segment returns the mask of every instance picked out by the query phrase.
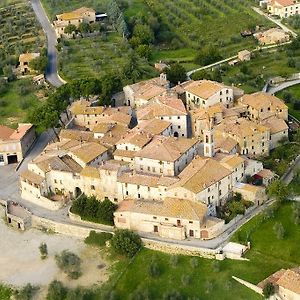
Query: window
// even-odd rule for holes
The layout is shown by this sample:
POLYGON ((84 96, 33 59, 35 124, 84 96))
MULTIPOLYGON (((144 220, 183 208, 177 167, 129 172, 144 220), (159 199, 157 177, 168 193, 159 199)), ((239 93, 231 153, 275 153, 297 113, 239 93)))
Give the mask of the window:
POLYGON ((182 127, 179 125, 178 128, 179 129, 182 127))
POLYGON ((95 190, 95 186, 93 185, 91 185, 91 189, 94 190, 95 190))
POLYGON ((58 180, 54 179, 54 183, 57 183, 57 181, 58 180))
POLYGON ((193 221, 189 221, 189 224, 193 224, 193 221))
POLYGON ((178 116, 177 119, 180 119, 180 116, 178 116))
POLYGON ((156 220, 158 218, 156 216, 152 216, 154 217, 152 218, 156 220))
POLYGON ((139 195, 138 193, 138 199, 142 198, 141 197, 140 193, 139 195))
POLYGON ((194 230, 189 230, 189 235, 190 237, 194 237, 194 230))
POLYGON ((158 226, 156 225, 154 225, 154 232, 157 233, 158 233, 158 226))
POLYGON ((165 217, 165 221, 168 221, 170 219, 166 218, 165 217))
POLYGON ((1 153, 0 155, 0 163, 3 162, 4 162, 4 157, 1 153))

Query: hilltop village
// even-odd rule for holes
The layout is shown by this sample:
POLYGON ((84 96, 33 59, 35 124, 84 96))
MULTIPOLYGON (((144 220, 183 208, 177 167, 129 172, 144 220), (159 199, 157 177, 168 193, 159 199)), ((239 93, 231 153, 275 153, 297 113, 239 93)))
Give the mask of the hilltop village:
POLYGON ((28 170, 20 174, 20 186, 22 198, 49 209, 59 209, 68 201, 81 195, 94 196, 99 200, 108 199, 119 205, 114 218, 115 227, 156 234, 167 238, 184 239, 188 237, 203 239, 211 239, 223 232, 224 220, 217 218, 217 210, 237 193, 255 205, 261 205, 267 198, 264 188, 277 176, 271 171, 263 168, 263 163, 255 158, 266 156, 283 141, 288 140, 288 108, 281 100, 274 96, 262 92, 246 95, 242 90, 216 82, 205 80, 183 82, 171 88, 165 74, 161 73, 159 77, 124 87, 123 98, 115 107, 98 106, 94 103, 85 99, 74 101, 68 109, 69 120, 66 128, 60 131, 59 140, 48 145, 41 154, 28 164, 28 170), (247 183, 249 178, 261 178, 263 185, 259 186, 247 183))

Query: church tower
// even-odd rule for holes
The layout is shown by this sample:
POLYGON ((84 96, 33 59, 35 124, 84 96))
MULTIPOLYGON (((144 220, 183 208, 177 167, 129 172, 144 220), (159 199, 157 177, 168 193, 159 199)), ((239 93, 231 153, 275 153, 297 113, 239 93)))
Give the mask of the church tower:
POLYGON ((212 120, 211 120, 207 122, 207 126, 206 127, 203 131, 204 150, 204 156, 207 157, 213 157, 214 155, 214 132, 212 124, 212 120))

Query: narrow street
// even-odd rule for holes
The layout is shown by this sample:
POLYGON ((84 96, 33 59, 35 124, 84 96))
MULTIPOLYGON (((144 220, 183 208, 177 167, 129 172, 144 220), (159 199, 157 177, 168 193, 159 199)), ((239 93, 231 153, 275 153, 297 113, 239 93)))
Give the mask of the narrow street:
POLYGON ((36 15, 38 20, 42 27, 47 37, 48 64, 46 72, 46 78, 49 83, 56 87, 63 85, 65 83, 58 74, 58 67, 57 69, 58 62, 56 44, 57 43, 56 39, 56 35, 55 31, 48 18, 44 9, 41 4, 40 0, 30 0, 30 2, 36 15))

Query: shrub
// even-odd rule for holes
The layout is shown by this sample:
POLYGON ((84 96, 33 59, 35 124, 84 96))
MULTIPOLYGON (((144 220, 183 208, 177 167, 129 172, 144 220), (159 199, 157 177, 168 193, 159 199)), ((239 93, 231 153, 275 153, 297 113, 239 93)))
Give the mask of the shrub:
POLYGON ((68 275, 69 278, 74 279, 78 279, 81 275, 81 261, 79 257, 75 254, 67 250, 63 250, 59 256, 58 253, 55 257, 56 261, 57 264, 60 269, 61 270, 68 275))
POLYGON ((156 277, 160 276, 161 272, 159 265, 157 261, 154 260, 150 263, 148 272, 151 277, 156 277))
POLYGON ((85 243, 91 245, 97 246, 100 247, 105 246, 105 245, 107 241, 112 239, 113 235, 111 233, 103 232, 97 233, 94 231, 90 231, 89 235, 86 239, 85 237, 85 243))
POLYGON ((183 298, 183 297, 179 291, 178 291, 172 290, 174 291, 169 291, 165 292, 163 296, 163 300, 182 300, 183 298))
POLYGON ((184 286, 186 286, 190 284, 191 282, 191 276, 187 274, 183 274, 181 277, 181 281, 184 286))
POLYGON ((142 242, 139 236, 135 233, 131 231, 127 230, 117 230, 111 241, 112 246, 114 250, 118 253, 122 255, 125 255, 129 257, 133 257, 140 249, 142 246, 142 242))
POLYGON ((48 288, 48 292, 47 295, 46 300, 64 300, 66 296, 67 292, 67 290, 60 281, 55 280, 51 282, 48 288))
POLYGON ((39 247, 39 250, 41 255, 41 259, 46 259, 48 255, 47 244, 45 243, 41 243, 39 247))
POLYGON ((179 261, 179 257, 176 255, 171 255, 170 260, 170 264, 174 267, 176 267, 177 266, 179 261))
POLYGON ((199 262, 197 258, 195 257, 194 257, 190 259, 190 263, 192 267, 193 268, 197 268, 199 264, 199 262))
POLYGON ((32 300, 36 293, 39 288, 31 285, 29 282, 27 285, 22 288, 18 291, 17 291, 15 295, 15 299, 20 300, 32 300))
POLYGON ((264 285, 263 290, 263 294, 266 299, 267 299, 271 296, 275 294, 275 288, 273 284, 270 282, 268 282, 264 285))
POLYGON ((273 227, 273 229, 278 239, 284 239, 285 235, 285 230, 282 224, 283 223, 276 223, 273 227))

